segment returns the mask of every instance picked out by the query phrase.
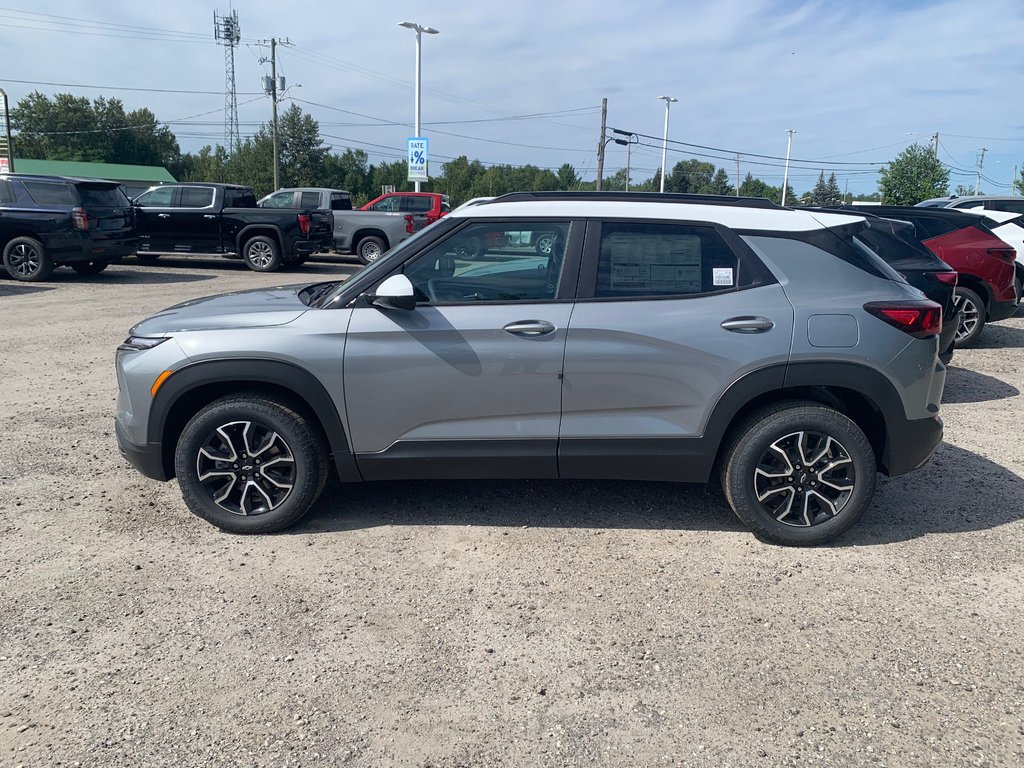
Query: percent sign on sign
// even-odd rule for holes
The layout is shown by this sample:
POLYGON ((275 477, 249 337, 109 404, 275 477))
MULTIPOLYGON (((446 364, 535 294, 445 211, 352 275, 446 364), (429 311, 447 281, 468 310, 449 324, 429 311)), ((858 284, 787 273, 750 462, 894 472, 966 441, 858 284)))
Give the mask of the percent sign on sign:
POLYGON ((417 150, 413 152, 413 160, 414 164, 418 165, 422 165, 425 161, 425 156, 422 150, 417 150))
POLYGON ((422 181, 429 179, 427 170, 428 162, 428 143, 426 138, 420 137, 408 139, 408 179, 411 181, 422 181))

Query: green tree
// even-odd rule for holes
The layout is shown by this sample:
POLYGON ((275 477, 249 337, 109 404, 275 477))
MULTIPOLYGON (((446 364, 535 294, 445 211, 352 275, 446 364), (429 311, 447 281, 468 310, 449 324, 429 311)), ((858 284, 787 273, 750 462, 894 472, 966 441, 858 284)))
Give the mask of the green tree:
POLYGON ((828 206, 841 205, 843 202, 843 196, 833 172, 827 180, 826 179, 822 170, 818 180, 804 202, 805 205, 828 206))
POLYGON ((915 144, 904 150, 891 162, 881 169, 879 187, 885 204, 900 205, 913 205, 926 199, 948 195, 949 172, 929 148, 915 144))
POLYGON ((840 189, 834 171, 830 176, 827 182, 827 205, 842 205, 845 197, 840 189))
POLYGON ((325 176, 325 162, 330 152, 330 148, 322 143, 319 130, 319 123, 309 115, 304 113, 297 104, 292 104, 279 118, 278 142, 279 146, 280 180, 282 187, 305 187, 318 185, 325 176))
MULTIPOLYGON (((781 187, 776 187, 768 184, 762 180, 754 177, 748 172, 740 188, 740 196, 761 197, 769 199, 777 203, 781 203, 781 187)), ((787 183, 787 205, 792 205, 797 203, 799 199, 791 187, 787 183)))
POLYGON ((1013 181, 1013 186, 1018 194, 1024 195, 1024 168, 1021 169, 1020 175, 1013 181))
POLYGON ((371 184, 368 156, 365 151, 346 148, 342 154, 331 154, 325 159, 323 184, 331 188, 346 190, 352 195, 353 206, 357 207, 367 202, 375 196, 371 184))
POLYGON ((432 180, 432 187, 448 195, 450 204, 454 207, 465 202, 473 196, 473 188, 475 180, 485 173, 485 167, 477 160, 470 162, 467 156, 463 155, 442 165, 442 175, 432 180))
POLYGON ((966 196, 971 196, 975 195, 974 188, 968 185, 958 184, 954 192, 955 195, 959 197, 966 196))
POLYGON ((579 184, 580 180, 573 166, 569 163, 565 163, 560 167, 556 173, 557 185, 557 190, 562 190, 566 191, 576 189, 579 184))

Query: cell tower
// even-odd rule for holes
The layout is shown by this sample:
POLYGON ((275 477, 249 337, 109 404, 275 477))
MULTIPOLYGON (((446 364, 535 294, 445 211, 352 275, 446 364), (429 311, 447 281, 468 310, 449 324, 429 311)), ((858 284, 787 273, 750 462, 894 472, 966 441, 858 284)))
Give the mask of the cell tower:
POLYGON ((215 39, 225 47, 225 86, 224 129, 225 147, 230 154, 236 151, 240 142, 235 75, 235 49, 239 44, 241 35, 237 11, 230 10, 228 15, 219 15, 215 10, 215 39))

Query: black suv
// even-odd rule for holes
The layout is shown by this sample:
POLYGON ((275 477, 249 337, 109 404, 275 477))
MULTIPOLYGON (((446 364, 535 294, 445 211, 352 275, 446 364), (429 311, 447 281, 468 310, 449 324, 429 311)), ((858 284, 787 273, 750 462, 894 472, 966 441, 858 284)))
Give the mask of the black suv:
POLYGON ((0 178, 0 244, 4 269, 18 281, 41 281, 47 279, 56 266, 66 265, 83 274, 95 274, 106 268, 108 264, 134 252, 137 241, 131 204, 116 182, 89 179, 15 174, 2 174, 0 178))

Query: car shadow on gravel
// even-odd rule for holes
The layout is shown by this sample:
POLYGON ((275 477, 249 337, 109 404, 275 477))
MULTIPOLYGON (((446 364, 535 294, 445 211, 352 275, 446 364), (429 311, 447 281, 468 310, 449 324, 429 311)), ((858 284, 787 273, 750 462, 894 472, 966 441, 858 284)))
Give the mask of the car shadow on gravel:
MULTIPOLYGON (((464 526, 745 532, 745 526, 735 517, 717 486, 625 481, 413 481, 343 485, 332 478, 319 502, 303 521, 280 535, 308 535, 337 533, 383 526, 464 526)), ((1013 472, 977 454, 943 442, 930 464, 916 472, 890 480, 879 475, 875 499, 866 514, 852 529, 827 547, 846 547, 887 544, 912 540, 931 534, 965 533, 992 529, 1024 519, 1024 480, 1013 472)))
MULTIPOLYGON (((970 349, 992 349, 1015 348, 1024 348, 1024 329, 1002 323, 994 323, 986 325, 981 335, 971 344, 970 349)), ((1020 316, 1020 310, 1017 315, 1020 316)), ((954 353, 954 362, 956 357, 954 353)))
POLYGON ((216 275, 189 274, 174 272, 155 272, 108 268, 108 270, 95 275, 80 275, 71 271, 57 270, 48 279, 48 283, 63 284, 112 285, 136 285, 186 283, 203 281, 215 279, 216 275))
POLYGON ((5 282, 0 282, 0 297, 5 296, 17 296, 26 295, 53 290, 53 286, 29 285, 5 282))
POLYGON ((950 366, 947 371, 947 375, 942 400, 943 404, 959 404, 985 402, 1014 397, 1021 393, 1017 388, 999 379, 969 369, 956 366, 950 366))
MULTIPOLYGON (((133 258, 124 261, 118 266, 129 267, 134 272, 145 270, 156 273, 168 269, 224 271, 235 273, 250 271, 242 260, 219 258, 185 257, 171 257, 163 256, 152 262, 143 262, 133 258)), ((334 277, 352 275, 361 268, 360 264, 341 256, 316 255, 303 265, 283 269, 276 273, 282 276, 283 280, 290 282, 301 282, 308 276, 328 275, 334 277)))

